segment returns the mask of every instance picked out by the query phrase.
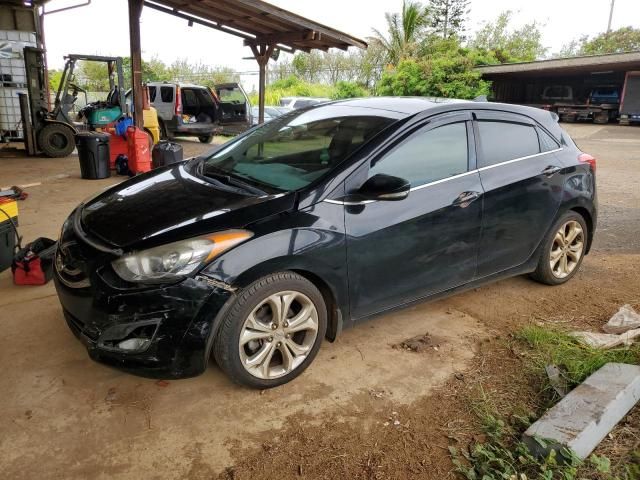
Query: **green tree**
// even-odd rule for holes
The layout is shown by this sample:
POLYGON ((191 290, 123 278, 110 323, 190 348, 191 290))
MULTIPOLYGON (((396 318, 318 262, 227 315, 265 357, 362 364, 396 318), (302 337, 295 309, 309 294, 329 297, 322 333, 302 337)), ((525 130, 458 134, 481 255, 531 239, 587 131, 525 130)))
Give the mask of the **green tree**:
POLYGON ((377 87, 377 93, 381 95, 403 95, 432 96, 452 98, 472 99, 480 95, 488 95, 491 83, 482 79, 480 73, 475 70, 476 63, 473 51, 461 47, 455 38, 431 43, 431 52, 420 59, 406 59, 401 61, 396 68, 385 71, 377 87))
POLYGON ((640 50, 640 29, 629 26, 612 31, 600 34, 591 39, 583 38, 579 53, 583 55, 606 54, 627 52, 640 50))
POLYGON ((475 35, 469 42, 470 47, 483 51, 491 56, 495 57, 495 63, 532 61, 543 56, 547 50, 541 43, 541 36, 540 25, 535 22, 528 23, 520 28, 514 29, 510 27, 512 12, 508 10, 501 13, 494 22, 487 22, 475 35))
POLYGON ((465 29, 464 25, 466 18, 469 13, 469 0, 429 0, 430 24, 436 33, 443 38, 448 38, 455 35, 462 37, 465 29))
POLYGON ((400 60, 415 56, 417 48, 425 33, 425 30, 429 22, 429 14, 426 8, 420 2, 409 0, 403 0, 402 13, 386 13, 385 15, 387 26, 387 31, 386 35, 374 29, 374 35, 373 39, 374 43, 378 43, 386 53, 386 60, 395 66, 400 60))
POLYGON ((55 69, 49 69, 48 72, 49 88, 50 92, 57 92, 62 78, 62 71, 55 69))
POLYGON ((368 96, 367 90, 355 82, 340 81, 335 84, 335 90, 332 96, 333 99, 343 99, 350 98, 363 97, 368 96))

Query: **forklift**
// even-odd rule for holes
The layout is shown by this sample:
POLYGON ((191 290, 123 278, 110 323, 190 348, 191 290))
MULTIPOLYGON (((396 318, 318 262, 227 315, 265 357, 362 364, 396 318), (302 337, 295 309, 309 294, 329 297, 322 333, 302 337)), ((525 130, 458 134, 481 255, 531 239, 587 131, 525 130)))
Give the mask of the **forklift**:
MULTIPOLYGON (((44 72, 44 50, 25 46, 24 53, 28 86, 28 112, 22 112, 23 120, 29 121, 30 125, 25 125, 25 144, 29 154, 43 153, 49 157, 55 158, 69 156, 75 148, 75 134, 79 131, 90 131, 106 127, 124 116, 129 116, 125 94, 122 58, 91 55, 71 54, 65 57, 65 65, 53 107, 50 111, 44 72), (87 91, 75 83, 74 70, 78 61, 105 62, 109 83, 109 92, 105 101, 87 103, 87 91), (72 119, 72 112, 80 93, 84 94, 85 106, 79 111, 76 119, 72 119)), ((155 143, 157 136, 152 134, 153 126, 157 126, 157 113, 144 111, 145 121, 153 115, 155 122, 147 130, 151 137, 150 142, 155 143)))

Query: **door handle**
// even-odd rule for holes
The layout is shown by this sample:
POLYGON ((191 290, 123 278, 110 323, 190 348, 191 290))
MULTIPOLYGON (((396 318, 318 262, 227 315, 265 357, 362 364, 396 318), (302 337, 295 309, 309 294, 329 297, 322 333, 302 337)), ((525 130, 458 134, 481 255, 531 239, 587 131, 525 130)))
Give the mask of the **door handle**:
POLYGON ((461 208, 465 208, 473 202, 479 198, 480 198, 481 194, 480 192, 472 191, 465 191, 460 194, 454 201, 452 205, 457 206, 461 208))
POLYGON ((557 173, 561 170, 561 168, 557 166, 550 165, 545 168, 541 173, 546 176, 550 177, 557 173))

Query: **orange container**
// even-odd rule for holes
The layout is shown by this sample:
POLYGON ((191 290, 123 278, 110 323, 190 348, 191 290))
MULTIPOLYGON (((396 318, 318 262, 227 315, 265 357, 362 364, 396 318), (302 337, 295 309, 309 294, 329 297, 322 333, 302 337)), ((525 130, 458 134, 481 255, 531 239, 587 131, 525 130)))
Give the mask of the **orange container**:
POLYGON ((143 130, 132 126, 127 128, 128 158, 128 167, 134 174, 147 172, 151 170, 151 155, 150 140, 148 134, 143 130))
POLYGON ((110 168, 115 170, 115 162, 118 155, 123 155, 128 156, 128 143, 126 139, 121 136, 116 134, 114 130, 109 131, 111 135, 109 140, 110 150, 110 168))

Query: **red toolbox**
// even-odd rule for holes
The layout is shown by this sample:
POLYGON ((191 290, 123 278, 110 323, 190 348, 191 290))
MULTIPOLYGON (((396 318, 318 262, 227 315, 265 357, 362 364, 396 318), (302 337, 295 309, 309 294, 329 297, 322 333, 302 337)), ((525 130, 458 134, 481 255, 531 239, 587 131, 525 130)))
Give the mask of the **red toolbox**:
POLYGON ((151 170, 151 157, 150 136, 143 130, 132 126, 127 128, 128 158, 128 167, 134 174, 147 172, 151 170))

